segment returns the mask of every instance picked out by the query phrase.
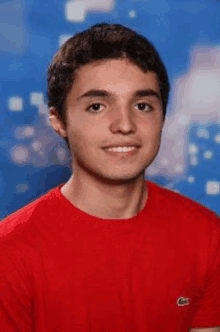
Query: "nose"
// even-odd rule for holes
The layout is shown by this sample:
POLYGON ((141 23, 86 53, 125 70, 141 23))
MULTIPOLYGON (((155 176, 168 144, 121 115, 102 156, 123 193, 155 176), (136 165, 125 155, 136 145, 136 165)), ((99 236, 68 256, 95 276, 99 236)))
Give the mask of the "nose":
POLYGON ((132 114, 131 110, 127 109, 129 108, 123 108, 121 107, 116 109, 111 119, 111 123, 110 128, 112 133, 116 133, 121 132, 119 133, 125 134, 134 133, 137 129, 137 127, 135 121, 135 114, 132 114))

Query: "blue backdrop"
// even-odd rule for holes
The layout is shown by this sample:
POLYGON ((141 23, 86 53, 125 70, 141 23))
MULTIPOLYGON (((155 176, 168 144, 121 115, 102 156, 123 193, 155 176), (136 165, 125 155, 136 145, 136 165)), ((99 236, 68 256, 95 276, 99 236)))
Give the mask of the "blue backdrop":
POLYGON ((47 65, 57 48, 73 34, 98 22, 110 22, 124 24, 142 34, 152 41, 158 50, 167 68, 172 87, 160 152, 154 162, 146 171, 145 176, 159 184, 181 193, 199 202, 220 214, 220 173, 219 169, 220 157, 220 42, 219 25, 220 1, 215 0, 203 1, 147 0, 74 0, 70 1, 60 0, 0 0, 0 147, 0 219, 59 183, 67 181, 70 175, 70 161, 65 142, 52 131, 48 119, 48 112, 45 99, 46 85, 45 73, 47 65))

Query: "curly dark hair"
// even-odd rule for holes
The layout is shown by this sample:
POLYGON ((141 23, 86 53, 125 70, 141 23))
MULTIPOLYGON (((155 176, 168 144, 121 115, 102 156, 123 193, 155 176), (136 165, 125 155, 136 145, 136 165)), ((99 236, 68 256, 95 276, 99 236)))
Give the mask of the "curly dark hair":
MULTIPOLYGON (((136 65, 144 71, 152 71, 156 73, 158 80, 162 99, 163 113, 163 117, 165 118, 170 88, 169 80, 166 69, 158 53, 152 43, 143 36, 131 29, 120 24, 100 23, 92 26, 88 29, 76 34, 65 42, 58 50, 53 57, 47 69, 47 97, 48 107, 54 107, 64 124, 66 124, 65 109, 65 102, 68 92, 70 91, 75 79, 77 70, 84 65, 95 61, 116 58, 126 58, 136 65)), ((69 149, 68 139, 65 138, 67 144, 69 149)))

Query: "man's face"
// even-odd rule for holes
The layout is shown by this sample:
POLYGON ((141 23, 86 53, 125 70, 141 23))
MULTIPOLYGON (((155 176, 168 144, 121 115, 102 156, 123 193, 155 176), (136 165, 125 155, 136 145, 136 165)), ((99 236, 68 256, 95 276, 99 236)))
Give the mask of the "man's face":
POLYGON ((73 156, 73 168, 75 174, 89 175, 106 182, 123 181, 131 180, 139 176, 143 176, 145 168, 151 164, 158 152, 160 144, 163 121, 162 103, 158 81, 155 73, 151 72, 145 73, 134 64, 125 59, 110 59, 85 65, 78 70, 77 77, 67 98, 65 104, 67 125, 65 132, 69 140, 71 152, 73 156), (126 144, 134 150, 129 151, 123 148, 126 144), (107 148, 112 146, 116 147, 112 151, 107 148))

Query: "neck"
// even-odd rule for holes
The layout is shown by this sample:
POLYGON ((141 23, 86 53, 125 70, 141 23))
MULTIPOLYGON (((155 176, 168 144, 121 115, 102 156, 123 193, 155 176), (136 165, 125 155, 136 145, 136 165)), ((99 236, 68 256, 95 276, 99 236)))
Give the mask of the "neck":
POLYGON ((74 173, 69 180, 61 189, 62 194, 75 206, 81 210, 91 215, 104 219, 126 219, 131 218, 141 211, 145 205, 147 196, 147 190, 145 181, 143 176, 134 181, 117 185, 112 185, 97 181, 98 180, 90 177, 82 179, 74 173))

